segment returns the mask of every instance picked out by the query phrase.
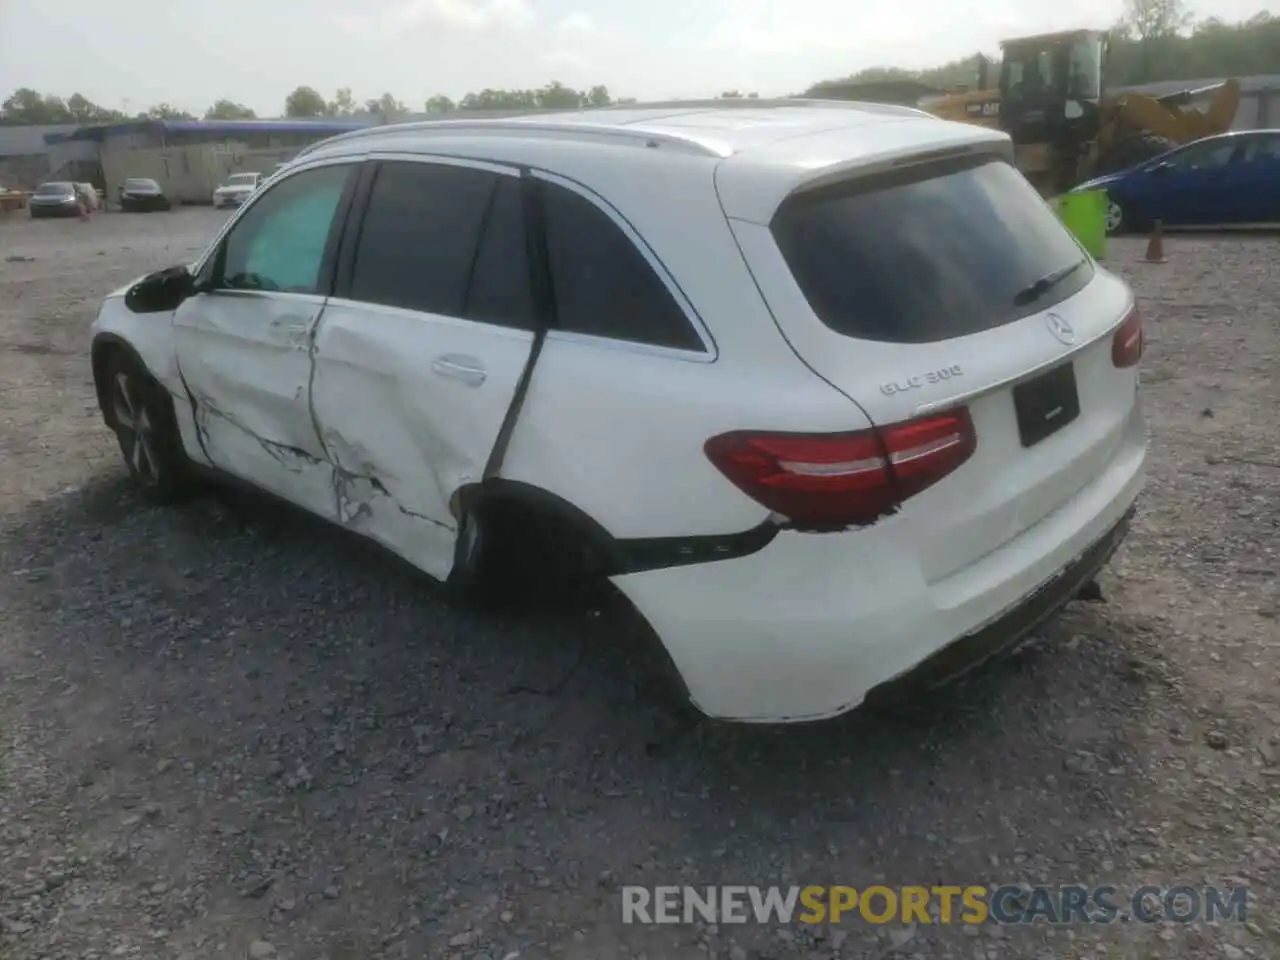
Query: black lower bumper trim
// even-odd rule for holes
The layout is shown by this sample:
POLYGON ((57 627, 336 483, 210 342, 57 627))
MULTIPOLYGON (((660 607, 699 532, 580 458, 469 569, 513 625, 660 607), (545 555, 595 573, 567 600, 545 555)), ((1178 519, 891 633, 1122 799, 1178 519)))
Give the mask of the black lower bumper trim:
POLYGON ((907 672, 872 689, 866 697, 866 704, 873 706, 910 697, 952 682, 988 660, 1010 652, 1015 649, 1041 624, 1056 613, 1096 576, 1109 560, 1126 536, 1134 513, 1132 507, 1113 527, 1070 565, 1023 600, 1018 606, 988 625, 951 643, 907 672))

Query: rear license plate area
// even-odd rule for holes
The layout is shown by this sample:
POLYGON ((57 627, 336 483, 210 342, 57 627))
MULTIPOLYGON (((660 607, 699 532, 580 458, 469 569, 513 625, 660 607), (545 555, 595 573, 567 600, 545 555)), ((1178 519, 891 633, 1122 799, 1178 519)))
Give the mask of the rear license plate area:
POLYGON ((1013 388, 1013 397, 1021 444, 1025 448, 1038 444, 1078 418, 1080 411, 1079 398, 1073 363, 1067 362, 1013 388))

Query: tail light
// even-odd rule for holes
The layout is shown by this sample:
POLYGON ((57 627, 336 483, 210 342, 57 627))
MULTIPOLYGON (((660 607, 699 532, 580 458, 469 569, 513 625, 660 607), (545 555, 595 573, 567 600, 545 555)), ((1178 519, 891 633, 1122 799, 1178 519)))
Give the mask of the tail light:
POLYGON ((1112 355, 1113 365, 1118 368, 1132 367, 1138 363, 1144 351, 1144 340, 1140 310, 1135 303, 1114 336, 1112 346, 1112 355))
POLYGON ((771 433, 739 431, 716 436, 707 441, 704 448, 709 459, 732 483, 757 502, 801 526, 840 527, 870 523, 953 472, 973 454, 977 441, 968 409, 961 409, 864 431, 834 434, 771 433))

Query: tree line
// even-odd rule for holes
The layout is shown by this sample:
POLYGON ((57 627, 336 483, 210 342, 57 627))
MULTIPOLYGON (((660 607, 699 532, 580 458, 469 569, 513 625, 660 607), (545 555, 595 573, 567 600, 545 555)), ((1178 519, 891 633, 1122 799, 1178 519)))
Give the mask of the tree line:
MULTIPOLYGON (((136 119, 195 120, 196 115, 165 103, 158 104, 132 115, 122 111, 97 104, 78 92, 65 99, 24 87, 17 90, 0 104, 0 125, 36 125, 113 123, 136 119)), ((204 112, 205 119, 256 119, 253 109, 227 99, 219 99, 204 112)))
MULTIPOLYGON (((133 115, 97 104, 78 92, 65 99, 28 88, 20 88, 0 104, 0 124, 17 125, 90 124, 122 122, 135 119, 194 120, 196 115, 163 102, 133 115)), ((460 110, 574 109, 584 107, 599 107, 636 101, 625 98, 615 100, 604 85, 596 85, 587 90, 576 90, 556 80, 538 89, 510 90, 486 89, 468 94, 456 102, 447 96, 439 95, 429 97, 421 107, 421 113, 443 114, 460 110)), ((391 118, 419 111, 387 92, 376 98, 357 100, 350 88, 339 88, 331 99, 326 99, 313 86, 296 87, 285 99, 282 116, 290 118, 344 118, 366 113, 391 118)), ((258 119, 253 109, 227 99, 219 99, 204 112, 203 119, 220 120, 258 119)))
MULTIPOLYGON (((1196 21, 1183 0, 1126 0, 1123 17, 1109 30, 1110 54, 1104 83, 1110 87, 1122 87, 1162 81, 1234 77, 1280 72, 1280 18, 1264 11, 1242 22, 1230 23, 1215 17, 1196 21)), ((867 83, 909 79, 946 91, 960 86, 975 88, 978 82, 980 54, 974 54, 933 68, 913 71, 890 66, 870 67, 840 80, 867 83)), ((999 55, 987 53, 987 59, 998 64, 999 55)), ((988 82, 996 82, 993 74, 988 82)))

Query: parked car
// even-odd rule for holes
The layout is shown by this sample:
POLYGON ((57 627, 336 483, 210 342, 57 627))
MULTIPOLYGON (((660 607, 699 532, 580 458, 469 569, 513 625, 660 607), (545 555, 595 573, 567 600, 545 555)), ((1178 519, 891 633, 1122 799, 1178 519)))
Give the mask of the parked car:
POLYGON ((1013 165, 1008 138, 980 126, 946 123, 903 107, 755 102, 751 107, 699 105, 497 120, 466 130, 450 124, 379 127, 314 145, 229 220, 197 262, 161 271, 109 294, 92 327, 92 366, 103 416, 140 491, 160 502, 184 496, 199 475, 232 475, 384 545, 467 596, 609 578, 654 629, 691 701, 707 715, 743 721, 794 721, 838 714, 886 691, 939 682, 1011 645, 1091 582, 1122 538, 1142 484, 1147 443, 1138 395, 1142 324, 1129 287, 1091 260, 1013 165))
POLYGON ((19 209, 27 205, 28 195, 25 191, 0 185, 0 214, 19 209))
POLYGON ((81 197, 77 184, 65 181, 54 181, 40 184, 28 199, 27 205, 32 218, 51 216, 78 216, 81 212, 81 197))
POLYGON ((121 211, 129 212, 167 211, 171 209, 172 204, 162 187, 156 180, 148 178, 127 178, 119 190, 119 202, 121 211))
POLYGON ((239 206, 255 192, 263 179, 263 175, 259 172, 233 173, 214 191, 212 202, 215 208, 239 206))
POLYGON ((1157 219, 1167 226, 1223 226, 1280 223, 1280 129, 1234 132, 1205 138, 1175 149, 1128 170, 1101 177, 1075 188, 1074 192, 1105 187, 1108 195, 1107 231, 1113 234, 1133 230, 1148 230, 1157 219))

